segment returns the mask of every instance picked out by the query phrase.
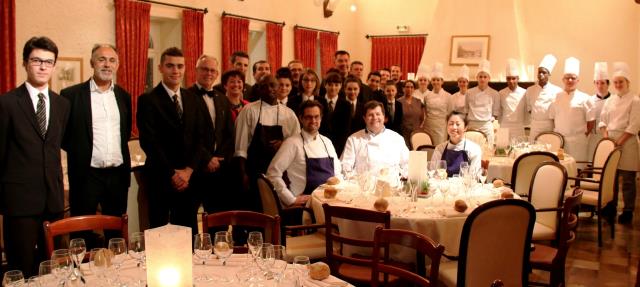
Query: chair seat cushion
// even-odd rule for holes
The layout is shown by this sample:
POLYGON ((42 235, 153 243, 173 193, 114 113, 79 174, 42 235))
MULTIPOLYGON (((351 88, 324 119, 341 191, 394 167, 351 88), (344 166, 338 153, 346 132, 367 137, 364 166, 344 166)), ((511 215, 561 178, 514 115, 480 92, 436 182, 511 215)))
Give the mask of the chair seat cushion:
POLYGON ((598 204, 598 200, 599 192, 595 191, 585 190, 583 190, 583 194, 581 202, 581 204, 595 206, 599 205, 598 204))
POLYGON ((545 266, 551 265, 558 251, 557 249, 546 245, 539 244, 535 244, 535 248, 530 254, 530 261, 533 268, 539 268, 545 266))
POLYGON ((441 261, 439 268, 439 276, 438 278, 442 286, 453 287, 457 285, 457 275, 458 261, 441 261))
POLYGON ((535 222, 532 236, 532 240, 536 241, 543 240, 552 240, 556 239, 556 231, 551 228, 545 225, 535 222))
POLYGON ((597 191, 599 190, 599 183, 595 183, 591 182, 581 181, 579 187, 584 190, 597 191))
POLYGON ((291 259, 297 256, 303 255, 307 256, 311 259, 321 259, 326 257, 326 246, 325 235, 321 233, 317 232, 312 234, 286 238, 286 248, 287 256, 291 259))
MULTIPOLYGON (((341 263, 338 269, 338 277, 343 279, 348 282, 358 283, 361 282, 371 282, 371 278, 372 272, 371 268, 367 266, 362 266, 351 264, 345 263, 341 263)), ((388 281, 390 283, 394 282, 398 280, 398 276, 389 275, 388 281)), ((383 282, 384 278, 384 273, 379 273, 379 282, 383 282)))

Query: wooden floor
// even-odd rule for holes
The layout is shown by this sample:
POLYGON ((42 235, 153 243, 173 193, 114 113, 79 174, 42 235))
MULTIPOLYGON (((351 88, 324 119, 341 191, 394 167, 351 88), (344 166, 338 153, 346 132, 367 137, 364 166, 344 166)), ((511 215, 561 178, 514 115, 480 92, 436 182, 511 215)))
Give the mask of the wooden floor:
MULTIPOLYGON (((608 286, 633 287, 636 280, 636 274, 640 257, 640 196, 637 196, 633 221, 631 225, 615 224, 615 239, 611 239, 609 225, 604 222, 603 229, 603 246, 599 248, 597 242, 597 224, 596 217, 590 218, 588 213, 581 213, 579 222, 577 239, 570 248, 566 265, 566 286, 608 286)), ((548 274, 535 272, 529 278, 534 281, 542 280, 547 283, 548 274)), ((620 210, 623 205, 620 199, 618 210, 620 210)))

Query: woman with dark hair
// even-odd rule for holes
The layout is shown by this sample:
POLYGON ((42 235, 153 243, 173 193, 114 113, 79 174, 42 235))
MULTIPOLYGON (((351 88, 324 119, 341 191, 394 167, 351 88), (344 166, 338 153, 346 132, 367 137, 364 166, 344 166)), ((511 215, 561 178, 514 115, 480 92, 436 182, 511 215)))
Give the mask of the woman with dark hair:
MULTIPOLYGON (((422 102, 410 93, 405 92, 403 97, 401 97, 398 101, 402 106, 402 118, 400 131, 399 133, 403 136, 408 147, 411 147, 410 138, 413 131, 420 128, 423 124, 425 112, 424 106, 422 102)), ((385 87, 385 93, 395 91, 395 85, 388 82, 385 87)), ((415 83, 408 79, 404 84, 406 88, 408 86, 415 87, 415 83)), ((410 91, 411 87, 409 90, 405 89, 406 91, 410 91)))
POLYGON ((320 86, 320 82, 318 77, 314 70, 310 69, 306 69, 300 76, 298 89, 299 91, 295 96, 290 98, 287 104, 288 107, 295 111, 298 111, 298 109, 303 102, 310 100, 320 100, 317 99, 320 86))
POLYGON ((466 161, 469 165, 469 169, 473 171, 477 171, 481 170, 482 149, 475 143, 465 138, 464 134, 467 128, 468 121, 464 115, 456 112, 453 112, 447 116, 447 131, 449 138, 449 140, 437 145, 432 156, 431 160, 436 161, 445 160, 447 163, 447 173, 449 177, 459 173, 461 163, 466 161))

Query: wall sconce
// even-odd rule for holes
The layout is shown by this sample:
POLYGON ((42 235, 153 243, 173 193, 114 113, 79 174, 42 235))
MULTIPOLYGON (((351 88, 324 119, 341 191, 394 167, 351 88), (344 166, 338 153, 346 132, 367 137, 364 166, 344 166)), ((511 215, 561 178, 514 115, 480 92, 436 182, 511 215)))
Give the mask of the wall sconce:
POLYGON ((149 287, 193 287, 192 278, 192 233, 191 228, 171 224, 160 227, 146 230, 145 237, 147 268, 147 283, 149 287))
POLYGON ((409 26, 407 25, 399 25, 397 26, 396 27, 397 31, 402 33, 403 32, 408 32, 409 30, 409 26))

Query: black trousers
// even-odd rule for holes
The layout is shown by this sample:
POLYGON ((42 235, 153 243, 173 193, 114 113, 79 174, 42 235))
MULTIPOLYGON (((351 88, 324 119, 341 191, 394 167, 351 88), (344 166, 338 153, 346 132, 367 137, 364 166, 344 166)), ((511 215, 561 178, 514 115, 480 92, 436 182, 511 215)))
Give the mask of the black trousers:
POLYGON ((196 194, 190 181, 190 187, 183 191, 178 191, 173 188, 170 179, 164 178, 150 170, 143 170, 142 177, 148 187, 148 202, 149 220, 150 228, 160 227, 169 223, 189 227, 197 226, 197 217, 196 194))
POLYGON ((4 240, 4 249, 8 265, 8 270, 21 270, 26 278, 37 275, 40 262, 50 258, 50 255, 46 254, 43 225, 43 221, 54 221, 63 217, 62 212, 54 214, 47 212, 41 214, 32 216, 10 216, 4 215, 3 220, 4 232, 3 236, 4 240))

